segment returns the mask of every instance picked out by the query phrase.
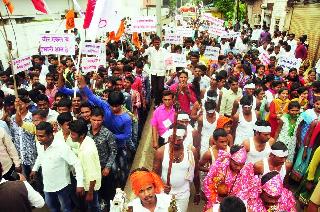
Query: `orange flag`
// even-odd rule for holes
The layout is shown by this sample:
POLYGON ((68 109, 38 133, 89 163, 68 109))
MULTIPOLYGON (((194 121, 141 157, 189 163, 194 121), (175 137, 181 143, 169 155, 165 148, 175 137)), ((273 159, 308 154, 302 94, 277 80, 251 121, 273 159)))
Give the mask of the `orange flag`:
POLYGON ((11 14, 12 14, 14 10, 14 6, 13 5, 10 1, 11 0, 3 0, 3 2, 6 6, 8 9, 10 13, 11 14))
POLYGON ((115 40, 115 32, 113 31, 111 32, 109 32, 109 41, 114 40, 115 40))
POLYGON ((132 42, 139 50, 141 47, 141 43, 140 45, 139 37, 137 32, 133 32, 132 37, 132 42))
POLYGON ((66 28, 67 30, 71 29, 75 27, 75 23, 74 20, 75 14, 73 10, 71 10, 73 9, 69 10, 65 16, 66 20, 66 28))
POLYGON ((114 38, 115 41, 119 41, 125 30, 125 25, 124 20, 121 20, 121 22, 119 26, 119 28, 115 36, 115 40, 114 38))

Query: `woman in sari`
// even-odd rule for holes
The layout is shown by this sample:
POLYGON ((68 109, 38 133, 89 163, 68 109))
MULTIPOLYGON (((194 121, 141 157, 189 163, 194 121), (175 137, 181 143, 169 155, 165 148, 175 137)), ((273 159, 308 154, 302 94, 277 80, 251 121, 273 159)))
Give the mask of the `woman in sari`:
POLYGON ((316 99, 315 97, 314 107, 313 109, 309 109, 302 113, 301 114, 298 119, 299 125, 297 131, 297 141, 298 151, 292 173, 292 178, 296 181, 300 181, 305 173, 309 164, 310 159, 312 151, 314 147, 316 139, 312 140, 311 141, 311 137, 316 125, 316 121, 319 120, 320 110, 320 99, 318 96, 316 99))
POLYGON ((289 92, 288 88, 281 88, 278 92, 278 98, 274 99, 271 103, 270 106, 269 121, 271 128, 271 135, 274 139, 275 133, 279 125, 279 121, 282 115, 288 112, 288 105, 290 101, 288 98, 289 92))

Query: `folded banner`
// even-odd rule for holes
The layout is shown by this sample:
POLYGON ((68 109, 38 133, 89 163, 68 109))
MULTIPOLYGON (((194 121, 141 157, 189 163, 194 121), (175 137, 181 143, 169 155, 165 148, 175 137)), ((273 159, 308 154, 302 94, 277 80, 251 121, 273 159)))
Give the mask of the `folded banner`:
POLYGON ((14 8, 13 4, 9 1, 11 0, 3 0, 3 2, 8 9, 11 15, 12 13, 13 15, 14 8))
POLYGON ((47 7, 46 9, 46 4, 44 0, 31 0, 36 10, 37 10, 43 13, 48 14, 47 7))

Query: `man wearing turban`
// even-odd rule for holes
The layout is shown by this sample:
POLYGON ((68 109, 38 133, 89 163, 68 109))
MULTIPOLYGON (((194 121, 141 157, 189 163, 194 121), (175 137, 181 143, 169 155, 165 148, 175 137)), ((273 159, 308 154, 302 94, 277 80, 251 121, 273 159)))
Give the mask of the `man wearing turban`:
POLYGON ((262 176, 260 184, 250 193, 250 197, 247 202, 247 207, 248 211, 270 212, 275 211, 279 211, 296 212, 296 204, 295 199, 291 191, 283 187, 283 181, 278 171, 272 171, 262 176))
POLYGON ((172 199, 171 195, 163 193, 164 185, 160 177, 155 173, 143 167, 135 170, 132 172, 129 178, 130 180, 132 190, 138 198, 135 199, 129 203, 129 207, 131 206, 134 212, 147 212, 151 211, 158 212, 167 212, 170 205, 172 199))

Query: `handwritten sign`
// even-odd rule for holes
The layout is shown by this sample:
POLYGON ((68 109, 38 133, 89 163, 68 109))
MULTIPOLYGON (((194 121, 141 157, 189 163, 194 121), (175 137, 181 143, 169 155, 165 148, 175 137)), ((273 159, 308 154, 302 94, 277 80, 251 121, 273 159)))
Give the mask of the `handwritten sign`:
POLYGON ((98 70, 99 66, 101 65, 100 58, 98 57, 83 57, 81 61, 82 72, 84 73, 88 73, 89 72, 98 70))
POLYGON ((181 35, 169 33, 167 35, 166 33, 164 40, 165 38, 165 43, 174 44, 178 44, 176 45, 183 44, 183 37, 181 35))
POLYGON ((217 36, 221 36, 227 33, 225 30, 225 28, 221 26, 211 25, 208 30, 209 34, 215 35, 217 36))
POLYGON ((204 56, 211 60, 218 60, 218 57, 220 53, 220 48, 218 47, 207 46, 205 52, 204 51, 204 56))
POLYGON ((193 37, 195 32, 192 28, 178 27, 175 31, 175 33, 182 36, 183 37, 193 37))
POLYGON ((186 56, 184 54, 170 53, 168 57, 165 60, 165 62, 166 66, 183 67, 187 67, 187 63, 186 56))
POLYGON ((219 26, 223 26, 224 22, 224 20, 214 17, 209 13, 205 13, 202 15, 202 19, 208 21, 214 25, 219 26))
POLYGON ((239 32, 229 32, 227 33, 223 34, 222 33, 221 38, 233 38, 238 37, 242 34, 239 32))
POLYGON ((132 20, 132 32, 151 32, 156 31, 156 27, 157 23, 156 17, 150 16, 141 16, 143 17, 139 17, 132 20))
POLYGON ((277 65, 282 67, 285 70, 283 71, 288 71, 289 69, 294 68, 299 69, 300 65, 301 67, 302 60, 300 58, 298 59, 290 57, 280 57, 278 61, 278 64, 277 65))
POLYGON ((31 57, 29 56, 25 57, 23 57, 16 59, 12 61, 14 73, 15 74, 22 72, 26 70, 31 67, 32 67, 31 57))
POLYGON ((75 36, 72 34, 42 34, 40 37, 40 51, 42 55, 56 54, 61 55, 74 55, 75 53, 75 36))
POLYGON ((82 50, 82 54, 91 55, 99 56, 101 53, 102 45, 104 44, 100 43, 86 42, 84 42, 82 50))
POLYGON ((264 65, 268 65, 270 62, 270 58, 269 54, 265 51, 263 51, 259 56, 259 58, 263 64, 264 65))

